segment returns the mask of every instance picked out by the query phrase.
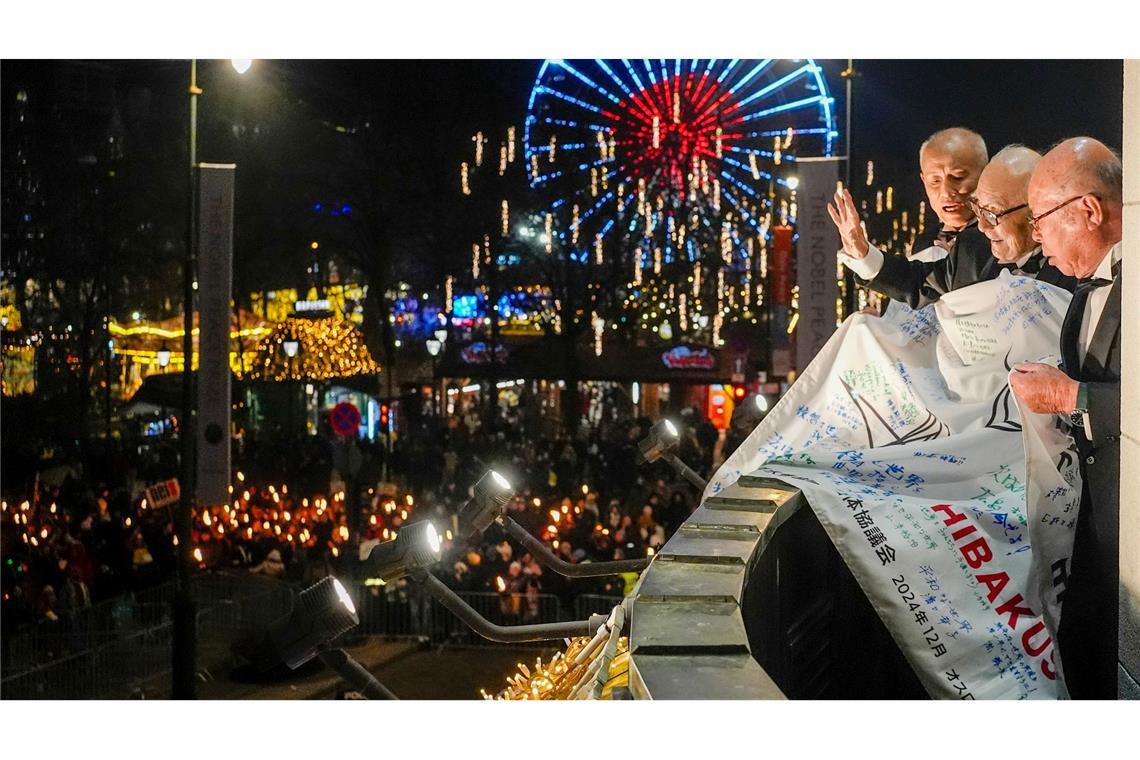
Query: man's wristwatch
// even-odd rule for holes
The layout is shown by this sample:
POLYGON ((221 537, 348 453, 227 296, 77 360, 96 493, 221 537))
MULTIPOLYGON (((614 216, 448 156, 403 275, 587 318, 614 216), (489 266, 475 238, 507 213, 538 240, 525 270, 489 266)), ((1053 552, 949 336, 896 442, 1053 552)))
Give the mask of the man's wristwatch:
POLYGON ((1070 422, 1074 425, 1083 425, 1084 417, 1088 412, 1088 389, 1086 383, 1081 382, 1078 386, 1078 390, 1076 404, 1076 408, 1070 413, 1070 422))

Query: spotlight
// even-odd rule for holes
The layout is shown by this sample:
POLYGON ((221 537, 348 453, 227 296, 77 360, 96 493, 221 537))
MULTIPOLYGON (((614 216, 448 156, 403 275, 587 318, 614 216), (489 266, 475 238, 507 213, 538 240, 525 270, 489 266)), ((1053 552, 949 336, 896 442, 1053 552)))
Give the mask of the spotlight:
POLYGON ((702 491, 706 488, 707 482, 697 473, 687 465, 674 453, 673 449, 679 442, 679 434, 676 427, 670 420, 663 418, 653 425, 648 434, 639 444, 639 462, 644 463, 652 463, 664 458, 673 467, 675 471, 697 488, 702 491))
POLYGON ((675 425, 668 418, 663 418, 653 425, 648 434, 639 444, 639 458, 646 463, 651 463, 656 461, 666 454, 672 447, 679 443, 679 433, 675 425))
POLYGON ((267 670, 282 662, 294 670, 316 655, 319 650, 359 623, 354 605, 344 586, 330 575, 294 597, 292 611, 270 624, 258 645, 245 652, 263 670, 267 670))
POLYGON ((477 483, 474 489, 475 494, 460 511, 460 528, 469 536, 483 533, 494 522, 498 522, 509 535, 524 546, 541 564, 566 577, 598 577, 626 572, 641 572, 650 562, 646 559, 626 560, 607 562, 572 564, 557 557, 540 541, 504 512, 505 505, 515 493, 509 482, 494 470, 489 470, 477 483))
POLYGON ((439 560, 441 550, 439 536, 433 524, 427 520, 402 527, 397 535, 396 539, 381 543, 373 548, 364 564, 365 573, 372 577, 378 577, 388 583, 406 575, 427 569, 439 560))
POLYGON ((474 495, 461 509, 459 517, 461 531, 468 535, 481 533, 502 514, 505 506, 514 494, 514 489, 507 479, 494 470, 490 470, 475 484, 474 495))

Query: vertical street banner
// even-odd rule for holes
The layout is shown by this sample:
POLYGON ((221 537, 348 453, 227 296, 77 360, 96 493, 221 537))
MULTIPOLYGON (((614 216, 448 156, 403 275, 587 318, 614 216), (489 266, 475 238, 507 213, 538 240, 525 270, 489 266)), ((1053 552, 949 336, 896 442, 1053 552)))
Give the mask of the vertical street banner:
POLYGON ((769 370, 775 375, 785 376, 793 369, 791 340, 786 330, 792 301, 793 279, 792 265, 794 228, 786 225, 778 225, 772 228, 768 271, 771 279, 770 300, 767 308, 770 318, 767 327, 771 349, 771 354, 769 370))
POLYGON ((197 378, 197 470, 196 497, 199 504, 218 504, 227 502, 230 479, 230 434, 231 400, 229 357, 230 335, 235 166, 231 164, 199 164, 198 239, 199 360, 197 378))
POLYGON ((787 307, 791 305, 792 299, 792 273, 791 269, 793 245, 793 229, 789 226, 774 226, 772 230, 771 274, 772 282, 772 304, 787 307))
POLYGON ((836 329, 836 301, 838 294, 835 251, 840 247, 836 227, 829 217, 826 207, 829 199, 833 199, 838 177, 838 158, 799 158, 796 163, 798 176, 796 224, 799 237, 797 247, 798 321, 796 329, 796 368, 802 370, 816 356, 836 329))
POLYGON ((801 489, 826 532, 931 697, 948 699, 1054 699, 1068 696, 1055 639, 1081 493, 1079 466, 1066 423, 1057 415, 1037 415, 1019 408, 1007 382, 1013 364, 1023 361, 1056 362, 1062 321, 1071 295, 1057 287, 1003 272, 1000 278, 949 293, 937 303, 915 312, 896 302, 883 318, 854 313, 843 323, 777 405, 713 477, 705 495, 714 495, 746 474, 776 478, 801 489))

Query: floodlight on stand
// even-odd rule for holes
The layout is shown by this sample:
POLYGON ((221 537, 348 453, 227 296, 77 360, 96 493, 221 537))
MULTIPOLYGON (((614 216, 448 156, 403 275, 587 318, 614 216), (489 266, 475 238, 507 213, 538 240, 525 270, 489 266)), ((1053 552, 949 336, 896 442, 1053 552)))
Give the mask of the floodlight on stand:
POLYGON ((262 670, 268 670, 283 662, 291 669, 297 668, 318 654, 319 650, 359 623, 355 607, 346 589, 338 580, 329 576, 299 593, 293 600, 292 609, 269 625, 260 639, 236 647, 262 670))
POLYGON ((513 538, 520 543, 543 565, 566 577, 600 577, 628 572, 639 572, 648 566, 650 558, 573 564, 559 558, 543 543, 504 512, 505 505, 514 495, 513 489, 508 481, 494 470, 489 470, 474 486, 474 495, 460 510, 460 530, 468 536, 482 534, 493 522, 497 522, 513 538))
POLYGON ((479 635, 492 641, 503 643, 513 643, 550 640, 581 636, 594 636, 607 620, 605 615, 594 614, 585 620, 540 624, 508 625, 497 625, 486 619, 454 592, 438 579, 425 571, 419 571, 412 578, 421 583, 433 597, 479 635))
POLYGON ((670 449, 679 443, 680 437, 676 427, 668 418, 663 418, 652 426, 648 434, 639 444, 639 457, 643 462, 650 463, 657 461, 670 449))
POLYGON ((481 534, 493 522, 502 515, 506 504, 514 495, 514 489, 507 479, 494 470, 488 470, 474 486, 474 495, 461 509, 459 517, 460 529, 466 535, 481 534))
POLYGON ((411 573, 427 569, 440 559, 441 546, 439 536, 433 524, 429 520, 406 525, 399 530, 396 539, 380 543, 372 549, 364 563, 364 572, 371 577, 378 577, 387 584, 411 573))
POLYGON ((641 463, 652 463, 662 459, 668 462, 678 474, 702 491, 706 488, 707 482, 679 458, 672 449, 679 443, 680 438, 677 428, 670 420, 663 418, 654 424, 647 435, 638 445, 638 458, 641 463))

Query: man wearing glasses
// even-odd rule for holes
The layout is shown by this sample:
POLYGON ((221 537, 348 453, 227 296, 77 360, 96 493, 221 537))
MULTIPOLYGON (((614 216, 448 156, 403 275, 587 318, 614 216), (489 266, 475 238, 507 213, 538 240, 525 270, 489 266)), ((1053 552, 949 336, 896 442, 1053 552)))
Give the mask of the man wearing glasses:
POLYGON ((1119 549, 1119 474, 1121 311, 1122 168, 1120 158, 1100 141, 1086 137, 1068 139, 1043 156, 1029 184, 1030 224, 1049 261, 1061 271, 1079 279, 1062 327, 1060 345, 1063 369, 1040 363, 1015 364, 1010 388, 1034 412, 1068 415, 1081 459, 1083 488, 1071 561, 1065 584, 1058 641, 1066 684, 1073 698, 1112 699, 1117 696, 1119 549))
POLYGON ((945 293, 981 281, 983 270, 991 259, 989 241, 978 230, 968 201, 988 160, 986 146, 981 136, 970 130, 956 127, 937 132, 923 143, 919 151, 920 174, 929 203, 941 222, 941 229, 926 238, 915 240, 913 260, 887 255, 869 244, 853 199, 846 189, 835 194, 835 205, 828 204, 829 214, 838 228, 843 246, 840 259, 857 277, 860 284, 918 309, 937 300, 945 293), (943 247, 948 253, 935 257, 923 249, 943 247))
POLYGON ((1029 181, 1041 158, 1039 153, 1021 145, 1010 145, 998 152, 983 171, 979 179, 975 196, 969 202, 978 220, 978 228, 990 241, 992 256, 981 273, 980 281, 993 279, 1004 269, 1018 276, 1027 276, 1072 291, 1077 281, 1048 263, 1033 235, 1033 230, 1030 224, 1027 198, 1029 181))

